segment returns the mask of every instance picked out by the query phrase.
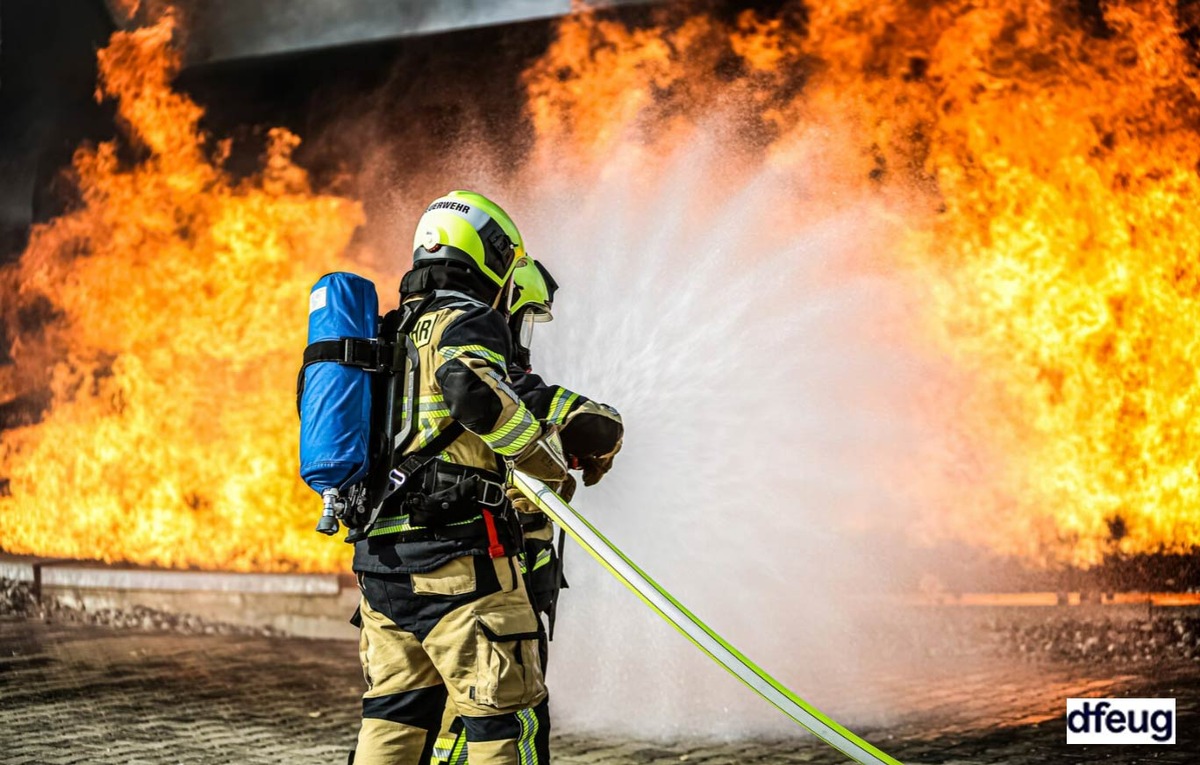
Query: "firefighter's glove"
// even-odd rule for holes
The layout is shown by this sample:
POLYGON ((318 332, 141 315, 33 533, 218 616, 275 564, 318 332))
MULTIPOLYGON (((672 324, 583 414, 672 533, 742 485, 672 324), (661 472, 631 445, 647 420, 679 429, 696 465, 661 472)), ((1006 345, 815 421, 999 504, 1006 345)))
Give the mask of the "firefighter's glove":
POLYGON ((563 481, 557 486, 553 487, 557 494, 566 502, 570 502, 574 496, 577 485, 575 478, 568 473, 563 481))
POLYGON ((583 470, 584 486, 594 485, 611 469, 615 455, 620 451, 623 443, 623 423, 620 415, 612 406, 588 401, 570 413, 561 430, 562 445, 571 462, 571 466, 583 470))
POLYGON ((605 457, 590 457, 578 460, 578 466, 582 469, 583 482, 585 486, 591 486, 599 482, 604 475, 610 470, 613 463, 613 456, 605 457))
MULTIPOLYGON (((510 485, 506 487, 506 495, 513 508, 519 513, 527 514, 542 513, 541 509, 516 486, 510 485)), ((573 476, 567 474, 566 478, 556 485, 551 482, 550 486, 565 502, 570 502, 574 495, 577 484, 573 476)))
POLYGON ((554 484, 567 478, 567 464, 556 427, 543 425, 542 433, 513 459, 513 467, 531 476, 550 484, 554 484))
POLYGON ((542 511, 518 488, 510 485, 506 489, 506 495, 512 506, 517 513, 528 514, 538 513, 542 511))

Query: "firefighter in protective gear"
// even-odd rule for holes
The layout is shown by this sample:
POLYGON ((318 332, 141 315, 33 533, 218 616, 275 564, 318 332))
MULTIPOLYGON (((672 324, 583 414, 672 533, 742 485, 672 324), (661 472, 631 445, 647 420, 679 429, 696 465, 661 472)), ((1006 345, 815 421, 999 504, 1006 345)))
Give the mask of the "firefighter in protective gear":
MULTIPOLYGON (((558 285, 543 264, 530 258, 514 272, 509 324, 516 347, 516 364, 510 366, 509 373, 514 388, 539 420, 558 427, 565 457, 571 467, 583 471, 585 485, 594 485, 609 469, 622 444, 623 424, 616 410, 560 386, 548 384, 532 370, 530 345, 535 324, 552 320, 551 308, 558 285)), ((506 491, 520 515, 524 534, 526 561, 532 575, 530 586, 536 608, 551 617, 560 579, 559 564, 550 543, 553 537, 553 525, 529 499, 511 485, 506 491)), ((575 490, 575 479, 569 475, 564 481, 550 486, 569 502, 575 490)))
POLYGON ((419 429, 403 453, 429 459, 383 505, 378 519, 355 544, 354 569, 360 582, 360 656, 368 689, 363 697, 363 720, 353 761, 360 765, 416 765, 429 759, 447 700, 462 714, 470 760, 477 765, 547 764, 549 721, 539 648, 544 632, 532 606, 519 568, 520 530, 503 488, 508 463, 548 481, 563 481, 567 472, 555 428, 543 426, 509 383, 508 367, 515 354, 502 306, 512 273, 525 257, 523 240, 506 212, 478 193, 455 191, 430 204, 415 232, 413 269, 401 281, 401 310, 383 318, 384 334, 403 319, 419 355, 418 401, 419 429))
MULTIPOLYGON (((540 421, 559 426, 565 455, 570 463, 581 470, 584 463, 604 463, 604 467, 588 485, 595 483, 609 468, 622 443, 623 427, 619 414, 612 407, 594 402, 561 386, 550 385, 532 371, 530 347, 534 325, 552 320, 551 306, 558 285, 541 262, 529 258, 514 273, 509 305, 509 324, 515 347, 515 363, 510 364, 509 375, 522 399, 540 421)), ((514 487, 509 486, 508 495, 520 518, 523 537, 522 567, 535 609, 549 619, 552 627, 560 589, 565 586, 561 560, 553 547, 554 525, 540 510, 514 487)), ((468 758, 464 725, 453 704, 448 703, 433 754, 431 765, 466 765, 468 758)), ((563 481, 550 485, 569 502, 575 488, 574 479, 569 474, 563 481)), ((544 673, 547 645, 543 641, 541 659, 544 673)))
MULTIPOLYGON (((509 320, 515 346, 515 363, 510 365, 509 373, 514 387, 539 420, 558 426, 562 445, 572 468, 582 471, 585 486, 595 485, 611 468, 614 458, 621 448, 623 436, 623 422, 614 407, 592 401, 563 387, 546 384, 541 377, 532 372, 530 345, 535 324, 552 321, 551 307, 558 285, 541 262, 527 257, 526 263, 514 272, 509 314, 509 320)), ((569 501, 570 497, 559 490, 560 495, 569 501)))

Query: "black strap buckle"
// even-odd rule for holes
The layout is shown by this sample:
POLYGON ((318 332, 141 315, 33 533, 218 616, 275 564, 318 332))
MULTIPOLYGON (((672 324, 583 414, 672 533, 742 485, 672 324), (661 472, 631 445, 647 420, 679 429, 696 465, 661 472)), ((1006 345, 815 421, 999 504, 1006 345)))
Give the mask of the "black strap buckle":
POLYGON ((490 245, 501 255, 506 256, 513 250, 514 245, 511 239, 498 224, 488 238, 490 245))
POLYGON ((389 371, 395 346, 393 344, 373 339, 354 337, 343 337, 336 340, 317 341, 307 346, 305 350, 302 370, 312 363, 331 361, 350 366, 361 368, 369 372, 389 371))
POLYGON ((351 337, 341 339, 342 345, 340 363, 344 365, 359 367, 369 372, 383 371, 389 367, 392 345, 381 343, 377 340, 351 337))
POLYGON ((377 367, 378 359, 378 351, 377 344, 371 341, 359 338, 348 337, 342 339, 342 351, 340 364, 368 368, 377 367))

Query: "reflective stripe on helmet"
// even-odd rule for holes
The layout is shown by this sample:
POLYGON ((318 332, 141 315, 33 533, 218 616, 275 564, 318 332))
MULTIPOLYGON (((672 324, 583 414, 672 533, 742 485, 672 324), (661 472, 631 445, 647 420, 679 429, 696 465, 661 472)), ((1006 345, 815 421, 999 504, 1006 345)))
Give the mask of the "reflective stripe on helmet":
POLYGON ((524 255, 523 241, 510 217, 494 202, 474 192, 454 191, 430 204, 419 221, 413 238, 414 266, 441 261, 454 261, 477 271, 498 287, 506 284, 518 262, 524 255))

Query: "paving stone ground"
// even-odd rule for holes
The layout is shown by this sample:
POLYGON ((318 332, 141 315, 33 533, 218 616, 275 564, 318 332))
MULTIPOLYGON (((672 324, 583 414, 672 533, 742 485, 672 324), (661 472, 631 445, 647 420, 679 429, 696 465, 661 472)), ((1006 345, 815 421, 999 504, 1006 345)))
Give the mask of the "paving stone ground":
MULTIPOLYGON (((139 765, 179 764, 342 763, 354 739, 361 682, 354 643, 243 635, 225 636, 140 632, 0 615, 0 763, 53 765, 73 763, 139 765)), ((1083 662, 1031 665, 995 660, 959 673, 952 664, 915 685, 910 676, 882 689, 904 711, 885 727, 860 731, 891 754, 908 764, 973 765, 1055 763, 1200 763, 1200 662, 1171 660, 1147 673, 1083 662), (1064 698, 1101 693, 1112 696, 1175 697, 1178 705, 1178 743, 1174 746, 1100 747, 1065 746, 1064 698)), ((814 739, 798 736, 789 740, 647 742, 556 731, 552 745, 558 765, 729 765, 749 763, 841 763, 845 758, 814 739)))

